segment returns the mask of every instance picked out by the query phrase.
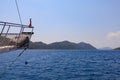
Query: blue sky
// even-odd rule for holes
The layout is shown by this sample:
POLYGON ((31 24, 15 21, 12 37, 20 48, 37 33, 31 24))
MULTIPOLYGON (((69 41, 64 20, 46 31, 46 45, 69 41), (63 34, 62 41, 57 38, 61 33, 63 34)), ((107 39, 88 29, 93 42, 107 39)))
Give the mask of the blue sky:
MULTIPOLYGON (((118 47, 120 46, 120 0, 17 0, 19 5, 19 6, 23 24, 28 24, 29 22, 29 18, 32 18, 33 24, 35 27, 35 33, 32 39, 32 41, 42 41, 46 43, 50 43, 58 41, 62 41, 67 40, 78 43, 81 42, 86 42, 91 44, 98 48, 103 47, 108 47, 108 46, 113 48, 118 47)), ((20 23, 19 20, 16 8, 15 1, 16 0, 1 0, 0 11, 1 9, 0 16, 0 21, 4 21, 20 23)))

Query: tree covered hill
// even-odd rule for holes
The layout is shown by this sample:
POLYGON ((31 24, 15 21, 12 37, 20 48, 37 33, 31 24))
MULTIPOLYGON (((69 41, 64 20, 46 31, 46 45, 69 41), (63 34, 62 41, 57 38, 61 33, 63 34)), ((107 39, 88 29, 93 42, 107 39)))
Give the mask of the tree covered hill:
POLYGON ((32 42, 30 43, 30 47, 28 48, 33 49, 70 49, 83 50, 96 50, 96 48, 90 44, 82 42, 78 43, 75 43, 67 41, 63 41, 61 42, 56 42, 49 44, 48 44, 41 42, 32 42))

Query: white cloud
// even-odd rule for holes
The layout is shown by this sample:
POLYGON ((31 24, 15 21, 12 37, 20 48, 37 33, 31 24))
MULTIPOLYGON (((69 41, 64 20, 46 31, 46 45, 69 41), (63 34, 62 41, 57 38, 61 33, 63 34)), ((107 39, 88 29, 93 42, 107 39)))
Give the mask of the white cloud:
POLYGON ((107 36, 108 39, 119 38, 120 38, 120 31, 116 31, 118 32, 110 32, 107 36))

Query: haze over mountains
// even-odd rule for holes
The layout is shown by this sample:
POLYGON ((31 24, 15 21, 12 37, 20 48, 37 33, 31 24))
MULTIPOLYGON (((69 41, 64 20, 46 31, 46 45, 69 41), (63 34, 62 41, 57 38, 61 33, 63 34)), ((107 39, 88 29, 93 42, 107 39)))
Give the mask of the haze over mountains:
POLYGON ((49 44, 48 44, 41 42, 31 42, 30 45, 30 49, 69 49, 82 50, 96 50, 96 48, 90 44, 82 42, 78 43, 75 43, 67 41, 63 41, 61 42, 56 42, 49 44))
POLYGON ((99 48, 99 50, 112 50, 112 48, 110 47, 102 47, 104 48, 99 48))

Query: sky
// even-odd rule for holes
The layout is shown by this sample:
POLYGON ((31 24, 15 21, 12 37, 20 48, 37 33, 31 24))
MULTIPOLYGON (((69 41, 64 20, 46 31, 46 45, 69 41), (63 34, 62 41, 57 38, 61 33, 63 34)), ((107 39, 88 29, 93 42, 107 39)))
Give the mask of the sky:
MULTIPOLYGON (((24 24, 29 24, 29 18, 32 18, 32 23, 35 28, 34 29, 34 33, 35 33, 32 38, 32 39, 33 42, 38 41, 36 42, 41 41, 49 44, 49 43, 62 41, 66 40, 77 43, 82 42, 84 42, 89 43, 98 48, 106 47, 117 48, 115 47, 120 47, 120 0, 17 0, 18 2, 23 25, 24 24)), ((0 21, 5 21, 9 22, 20 23, 19 19, 15 2, 15 0, 1 0, 0 9, 0 21)))

